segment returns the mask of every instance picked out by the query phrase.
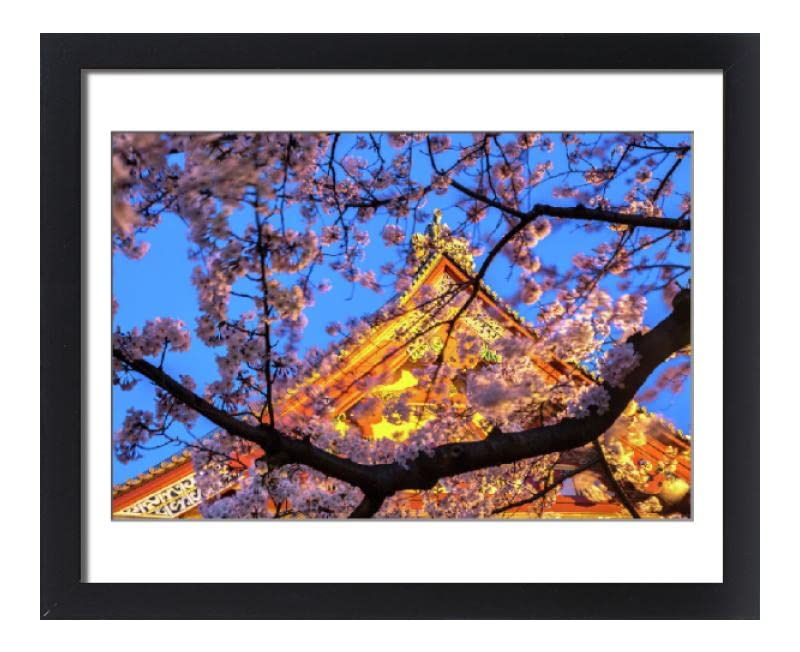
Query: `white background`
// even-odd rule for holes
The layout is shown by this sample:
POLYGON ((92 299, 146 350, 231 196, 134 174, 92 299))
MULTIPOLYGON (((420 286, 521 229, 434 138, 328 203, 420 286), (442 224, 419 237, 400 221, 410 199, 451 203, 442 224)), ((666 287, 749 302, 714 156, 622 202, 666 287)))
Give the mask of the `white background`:
POLYGON ((800 231, 790 209, 797 198, 782 183, 794 183, 794 147, 788 137, 796 120, 796 83, 790 65, 797 56, 794 24, 776 3, 729 2, 724 7, 687 0, 651 5, 631 0, 614 3, 616 11, 595 2, 539 3, 525 10, 512 6, 493 11, 483 2, 463 0, 453 4, 406 0, 399 12, 395 6, 352 2, 348 14, 343 1, 312 6, 305 2, 276 5, 228 2, 193 2, 191 7, 144 0, 134 5, 102 2, 70 3, 26 3, 5 14, 3 39, 4 87, 3 117, 7 130, 7 154, 0 158, 8 224, 2 265, 5 303, 16 318, 2 320, 4 371, 0 376, 7 437, 13 437, 20 453, 4 465, 9 536, 2 538, 4 572, 2 615, 14 625, 4 628, 4 640, 24 639, 27 648, 61 649, 73 641, 84 649, 141 650, 146 647, 220 649, 233 640, 266 648, 295 644, 301 627, 304 649, 324 646, 325 650, 364 649, 406 650, 414 640, 453 648, 591 646, 592 650, 618 650, 628 642, 643 641, 651 651, 706 646, 753 650, 791 640, 796 607, 796 538, 789 535, 797 514, 786 502, 794 495, 794 467, 783 458, 797 443, 786 415, 796 403, 796 384, 787 373, 798 366, 797 346, 791 342, 797 310, 784 281, 795 265, 800 231), (764 405, 761 412, 765 490, 762 494, 762 622, 572 623, 565 627, 518 623, 353 623, 294 624, 224 623, 200 626, 162 621, 136 625, 129 623, 38 623, 38 513, 35 506, 38 482, 38 295, 38 114, 38 31, 239 31, 247 28, 263 31, 510 31, 754 31, 762 31, 763 165, 770 186, 762 189, 762 376, 764 405))
POLYGON ((721 408, 722 340, 722 73, 666 74, 444 73, 217 73, 102 73, 88 73, 88 276, 89 282, 88 555, 88 581, 353 581, 400 582, 415 581, 588 582, 722 581, 722 413, 721 408), (108 360, 110 347, 110 219, 109 145, 111 131, 210 130, 282 130, 618 131, 693 131, 694 195, 694 358, 694 510, 692 522, 554 522, 550 521, 456 522, 339 521, 271 522, 109 522, 110 457, 111 453, 108 360), (209 548, 223 547, 236 540, 248 540, 248 547, 281 557, 280 565, 206 564, 209 548), (660 99, 644 107, 639 103, 540 102, 539 97, 623 97, 633 88, 652 88, 660 99), (466 90, 496 86, 513 89, 513 103, 461 102, 466 90), (143 549, 180 551, 185 563, 176 564, 172 555, 152 554, 144 565, 123 563, 143 549), (602 549, 602 563, 582 564, 589 542, 602 549), (353 101, 346 89, 369 89, 369 101, 353 101), (124 96, 162 98, 167 101, 119 102, 124 96), (208 97, 242 98, 221 106, 208 97), (503 550, 511 554, 480 555, 483 550, 503 550), (397 96, 411 96, 417 101, 397 103, 397 96))

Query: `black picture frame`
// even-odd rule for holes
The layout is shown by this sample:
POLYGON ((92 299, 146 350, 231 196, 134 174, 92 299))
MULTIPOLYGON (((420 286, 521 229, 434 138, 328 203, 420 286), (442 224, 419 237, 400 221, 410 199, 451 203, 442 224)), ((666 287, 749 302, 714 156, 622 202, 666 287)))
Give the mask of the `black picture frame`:
POLYGON ((307 35, 41 34, 41 619, 273 618, 558 618, 706 618, 759 618, 759 36, 714 34, 474 35, 307 35), (82 582, 83 548, 82 433, 88 404, 83 380, 85 340, 82 196, 85 182, 83 162, 85 117, 82 111, 83 72, 95 70, 168 70, 314 69, 319 70, 721 70, 724 74, 724 331, 723 430, 724 554, 722 583, 616 584, 579 583, 567 584, 108 584, 82 582))

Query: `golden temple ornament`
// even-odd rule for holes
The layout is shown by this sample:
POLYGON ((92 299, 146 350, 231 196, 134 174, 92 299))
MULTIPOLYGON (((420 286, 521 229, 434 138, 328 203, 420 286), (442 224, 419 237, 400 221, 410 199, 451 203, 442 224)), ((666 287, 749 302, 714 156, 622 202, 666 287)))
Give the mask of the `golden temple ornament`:
POLYGON ((416 233, 412 235, 412 246, 413 256, 418 265, 422 265, 429 257, 438 253, 445 254, 464 271, 471 274, 476 269, 469 242, 463 238, 453 235, 448 225, 442 223, 443 212, 437 207, 433 212, 433 222, 426 227, 425 233, 416 233))

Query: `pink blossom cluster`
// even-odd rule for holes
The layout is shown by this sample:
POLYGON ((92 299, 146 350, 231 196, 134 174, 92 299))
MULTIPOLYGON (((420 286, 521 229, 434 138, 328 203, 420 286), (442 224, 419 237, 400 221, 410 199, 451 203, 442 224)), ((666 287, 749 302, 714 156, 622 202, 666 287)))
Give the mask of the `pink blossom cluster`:
POLYGON ((608 410, 610 397, 606 389, 600 385, 591 384, 581 388, 571 404, 569 408, 569 415, 576 418, 583 418, 595 414, 602 415, 608 410))
POLYGON ((205 519, 248 519, 269 518, 274 516, 268 505, 269 494, 265 487, 261 476, 256 473, 255 467, 251 467, 247 473, 239 476, 237 480, 237 490, 230 495, 201 503, 201 513, 205 519))
POLYGON ((405 239, 405 230, 398 225, 394 224, 388 224, 383 228, 382 236, 385 244, 388 246, 398 245, 403 243, 405 239))
POLYGON ((114 333, 112 338, 114 347, 123 350, 127 356, 135 360, 142 357, 159 355, 166 349, 178 352, 189 350, 191 338, 182 321, 170 318, 157 318, 147 321, 141 332, 136 326, 128 333, 123 333, 119 330, 114 333))
POLYGON ((644 295, 624 294, 618 298, 614 306, 614 310, 612 318, 612 322, 621 332, 624 339, 641 329, 645 311, 647 306, 647 299, 644 295))
POLYGON ((638 366, 641 357, 636 351, 633 344, 626 342, 615 346, 604 355, 600 362, 599 370, 603 380, 613 387, 624 387, 626 378, 630 372, 638 366))
POLYGON ((113 442, 116 456, 121 462, 126 463, 139 457, 139 447, 149 441, 155 430, 153 412, 129 408, 121 428, 114 433, 113 442))
POLYGON ((532 274, 538 272, 541 266, 540 260, 533 252, 534 248, 552 232, 552 225, 548 219, 539 217, 521 231, 504 249, 505 255, 525 273, 532 274))

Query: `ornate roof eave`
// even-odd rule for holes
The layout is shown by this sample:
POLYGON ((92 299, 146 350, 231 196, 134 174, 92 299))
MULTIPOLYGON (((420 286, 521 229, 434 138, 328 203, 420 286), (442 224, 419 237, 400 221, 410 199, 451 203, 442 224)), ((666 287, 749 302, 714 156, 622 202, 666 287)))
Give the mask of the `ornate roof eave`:
POLYGON ((158 477, 187 462, 191 463, 191 449, 187 448, 176 454, 151 467, 146 471, 140 473, 124 482, 114 485, 112 489, 112 497, 116 498, 130 491, 139 487, 144 483, 158 477))
MULTIPOLYGON (((474 273, 467 270, 456 258, 445 251, 435 250, 420 265, 414 274, 410 286, 400 296, 398 300, 399 305, 406 303, 427 279, 428 275, 440 260, 445 259, 468 279, 474 277, 474 273)), ((533 339, 538 339, 538 334, 532 324, 523 317, 493 290, 482 278, 479 282, 479 290, 494 303, 501 313, 523 328, 533 339)))
MULTIPOLYGON (((523 317, 503 299, 481 278, 479 281, 479 289, 488 297, 492 300, 504 315, 510 318, 517 324, 525 329, 525 331, 535 339, 539 338, 538 334, 532 324, 523 317)), ((467 272, 455 259, 445 252, 441 255, 468 277, 474 276, 467 272)))

